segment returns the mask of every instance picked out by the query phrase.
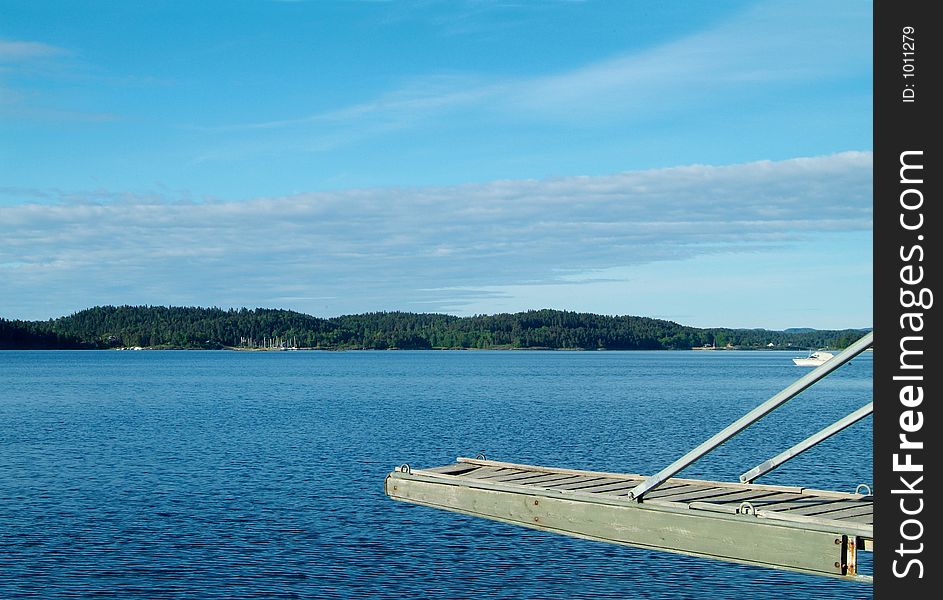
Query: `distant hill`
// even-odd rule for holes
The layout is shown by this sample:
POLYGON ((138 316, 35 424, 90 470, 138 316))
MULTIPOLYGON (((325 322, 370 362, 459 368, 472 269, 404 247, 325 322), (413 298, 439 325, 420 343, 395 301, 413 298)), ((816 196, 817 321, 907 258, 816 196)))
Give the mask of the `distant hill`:
POLYGON ((426 313, 378 312, 323 319, 292 311, 273 309, 229 309, 190 307, 133 306, 100 306, 48 321, 0 320, 0 349, 58 349, 140 347, 157 348, 236 348, 295 347, 330 349, 394 349, 471 348, 485 349, 518 348, 633 350, 684 349, 703 346, 749 348, 843 348, 862 335, 864 330, 824 330, 802 329, 771 331, 759 329, 692 328, 669 321, 635 316, 610 316, 544 309, 516 313, 462 317, 426 313))

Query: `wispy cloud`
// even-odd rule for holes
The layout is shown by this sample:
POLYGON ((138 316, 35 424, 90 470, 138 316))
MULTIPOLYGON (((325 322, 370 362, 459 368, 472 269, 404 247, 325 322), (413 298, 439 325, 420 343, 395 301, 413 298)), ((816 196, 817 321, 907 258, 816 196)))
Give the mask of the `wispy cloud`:
POLYGON ((0 39, 0 63, 9 63, 63 56, 70 54, 66 49, 41 42, 33 41, 7 40, 0 39))
POLYGON ((871 225, 871 153, 850 152, 829 156, 725 166, 698 165, 591 177, 504 181, 448 187, 362 189, 235 202, 172 200, 114 194, 104 201, 16 205, 0 211, 0 286, 6 291, 0 315, 37 317, 52 316, 91 304, 116 302, 239 305, 282 305, 321 314, 407 307, 422 302, 426 310, 453 310, 494 286, 592 282, 596 270, 684 259, 723 252, 765 252, 831 233, 868 230, 871 225))
MULTIPOLYGON (((774 1, 761 3, 707 30, 549 75, 495 78, 486 78, 474 73, 438 73, 410 79, 398 88, 362 102, 325 111, 206 129, 211 132, 230 134, 242 132, 255 136, 252 142, 240 145, 236 153, 271 152, 279 146, 292 151, 325 151, 388 133, 450 120, 504 119, 518 124, 527 122, 591 125, 640 122, 660 115, 664 118, 695 105, 706 113, 716 106, 736 105, 762 90, 764 94, 870 73, 871 42, 869 37, 871 13, 869 4, 850 4, 842 16, 842 27, 865 32, 853 37, 831 35, 829 21, 817 13, 812 3, 806 12, 791 3, 774 1)), ((471 3, 462 5, 469 14, 502 9, 502 3, 471 3)), ((203 158, 233 158, 231 138, 225 138, 226 151, 206 153, 203 158)))
POLYGON ((75 77, 77 72, 75 68, 74 54, 68 49, 38 41, 0 40, 0 73, 6 81, 0 79, 0 118, 43 121, 95 123, 119 120, 120 116, 107 112, 89 111, 53 106, 48 103, 45 87, 48 81, 75 77))
MULTIPOLYGON (((523 111, 553 116, 574 115, 578 118, 611 118, 612 113, 647 114, 693 103, 706 108, 713 102, 735 102, 745 94, 754 93, 757 86, 785 86, 848 75, 869 70, 870 40, 867 34, 851 38, 829 35, 829 23, 819 18, 814 10, 804 11, 794 3, 764 2, 715 27, 642 51, 615 57, 566 72, 527 81, 509 91, 509 102, 523 111)), ((869 31, 871 15, 869 6, 863 4, 843 15, 843 26, 869 31)))
POLYGON ((272 154, 285 151, 298 152, 323 152, 394 132, 399 132, 430 123, 436 119, 460 109, 471 110, 494 98, 504 87, 501 83, 487 84, 471 75, 453 73, 416 78, 403 87, 366 101, 355 104, 304 116, 247 123, 208 127, 192 127, 197 131, 220 136, 224 143, 207 150, 194 161, 227 160, 244 156, 272 154))

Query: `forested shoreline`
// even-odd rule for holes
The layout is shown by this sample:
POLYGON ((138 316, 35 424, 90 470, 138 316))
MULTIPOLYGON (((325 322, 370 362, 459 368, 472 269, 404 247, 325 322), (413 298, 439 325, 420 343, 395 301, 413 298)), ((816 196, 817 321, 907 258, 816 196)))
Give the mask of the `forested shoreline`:
POLYGON ((532 349, 633 350, 672 350, 707 346, 743 349, 843 348, 862 335, 865 330, 796 330, 776 331, 760 329, 694 328, 665 320, 632 316, 611 316, 544 309, 516 313, 462 317, 429 313, 377 312, 324 319, 289 310, 143 306, 100 306, 48 321, 0 320, 0 349, 100 349, 133 347, 189 349, 260 348, 310 348, 330 350, 365 349, 532 349))

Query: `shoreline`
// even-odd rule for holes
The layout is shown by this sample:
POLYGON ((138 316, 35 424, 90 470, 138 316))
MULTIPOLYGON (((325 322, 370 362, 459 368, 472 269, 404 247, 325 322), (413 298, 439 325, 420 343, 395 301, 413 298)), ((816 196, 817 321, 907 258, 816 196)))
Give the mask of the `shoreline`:
MULTIPOLYGON (((472 351, 575 352, 702 352, 709 350, 720 352, 787 352, 792 353, 806 351, 809 348, 775 348, 751 347, 706 349, 698 347, 677 349, 671 348, 648 349, 572 348, 530 347, 500 347, 478 348, 448 347, 418 348, 396 348, 320 347, 280 349, 224 347, 220 348, 170 347, 118 347, 114 348, 0 348, 0 352, 9 351, 107 351, 187 351, 267 353, 316 352, 379 352, 402 351, 442 352, 453 351, 472 351)), ((843 349, 832 349, 839 352, 843 349)))

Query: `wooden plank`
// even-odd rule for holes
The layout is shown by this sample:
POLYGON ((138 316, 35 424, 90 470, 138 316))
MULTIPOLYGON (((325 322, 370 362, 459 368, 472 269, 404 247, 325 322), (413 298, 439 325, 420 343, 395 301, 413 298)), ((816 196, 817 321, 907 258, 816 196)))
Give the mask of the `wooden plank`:
POLYGON ((443 481, 394 472, 386 480, 386 493, 396 499, 568 535, 640 547, 815 574, 843 577, 842 569, 834 564, 841 560, 841 546, 834 544, 835 534, 747 516, 697 511, 673 511, 660 508, 657 502, 608 504, 584 501, 582 496, 549 497, 505 490, 447 484, 443 481))
POLYGON ((483 479, 496 480, 501 480, 505 478, 517 475, 524 475, 530 472, 510 469, 505 471, 489 475, 482 477, 483 479))
POLYGON ((845 535, 854 535, 869 539, 873 534, 873 525, 869 523, 864 523, 856 521, 842 521, 831 519, 823 519, 816 517, 800 515, 795 515, 788 512, 779 512, 758 510, 757 514, 762 518, 812 526, 825 526, 830 530, 838 532, 845 535))
POLYGON ((436 473, 454 475, 460 475, 474 471, 482 467, 460 463, 453 464, 440 467, 435 467, 427 469, 422 469, 422 471, 436 473))
POLYGON ((595 478, 582 478, 553 485, 553 488, 564 490, 581 490, 594 485, 603 485, 609 483, 617 483, 624 484, 625 482, 614 481, 611 479, 603 477, 597 477, 595 478))
MULTIPOLYGON (((688 484, 673 481, 669 481, 664 484, 658 488, 658 492, 659 491, 666 493, 671 493, 672 490, 679 490, 679 488, 686 488, 688 484)), ((653 499, 659 497, 653 496, 653 499)))
MULTIPOLYGON (((832 499, 839 499, 853 501, 862 499, 867 497, 860 494, 823 490, 793 486, 767 485, 751 483, 752 484, 680 478, 675 477, 670 479, 656 489, 664 489, 667 485, 696 484, 742 491, 768 491, 797 494, 832 499)), ((645 475, 582 470, 520 464, 497 461, 459 457, 457 461, 463 464, 509 468, 550 473, 562 473, 593 476, 597 475, 630 481, 641 481, 646 479, 645 475)))
POLYGON ((574 478, 566 480, 561 480, 554 482, 546 484, 538 486, 545 489, 570 489, 570 486, 577 484, 598 481, 601 477, 583 476, 575 476, 574 478))
MULTIPOLYGON (((860 521, 840 521, 832 519, 827 519, 828 515, 822 515, 823 518, 796 514, 792 511, 786 511, 764 510, 759 503, 753 507, 757 515, 761 518, 790 523, 794 523, 798 526, 807 527, 812 527, 825 531, 830 531, 841 534, 856 535, 868 538, 873 538, 873 525, 860 521)), ((715 503, 692 501, 687 505, 690 510, 700 510, 734 513, 738 510, 739 503, 715 503)), ((663 501, 656 500, 652 502, 668 504, 677 504, 663 501)))
POLYGON ((578 491, 585 492, 598 493, 602 491, 625 489, 626 490, 631 489, 631 485, 637 485, 630 481, 619 481, 606 477, 602 477, 596 481, 584 482, 575 487, 569 488, 578 491))
POLYGON ((834 501, 828 499, 811 497, 794 496, 790 498, 781 498, 771 497, 758 500, 756 504, 756 508, 771 511, 791 511, 818 506, 830 503, 834 501))
POLYGON ((861 515, 856 515, 837 517, 833 520, 844 522, 864 524, 873 525, 873 512, 861 515))
POLYGON ((548 474, 545 473, 521 479, 514 479, 508 482, 526 486, 539 486, 546 484, 568 480, 570 480, 580 476, 565 474, 548 474))
MULTIPOLYGON (((868 497, 861 494, 823 490, 793 486, 767 485, 751 483, 747 484, 727 482, 672 477, 657 489, 662 489, 669 484, 699 484, 748 492, 755 491, 770 491, 818 497, 826 499, 839 499, 853 501, 864 499, 868 497)), ((520 464, 463 457, 457 457, 459 463, 483 466, 498 466, 551 473, 565 473, 583 475, 597 475, 630 481, 641 481, 646 479, 645 475, 582 470, 520 464)))
POLYGON ((755 508, 759 509, 769 505, 771 505, 782 502, 793 501, 799 497, 799 495, 794 493, 774 493, 751 499, 747 498, 739 502, 745 501, 755 505, 755 508))
POLYGON ((578 497, 591 500, 597 503, 622 505, 635 502, 624 496, 611 496, 603 494, 592 494, 576 490, 562 490, 537 486, 522 486, 485 479, 465 478, 418 471, 410 473, 395 472, 400 474, 394 477, 407 477, 449 485, 482 489, 505 491, 519 494, 523 493, 545 497, 578 497))
POLYGON ((830 502, 819 499, 817 500, 810 500, 803 502, 780 504, 770 506, 757 507, 772 512, 776 512, 809 516, 820 516, 823 518, 831 518, 827 516, 831 511, 837 511, 845 508, 854 507, 846 504, 830 502))
POLYGON ((515 468, 552 473, 562 473, 579 475, 596 474, 618 478, 637 478, 644 479, 644 477, 638 474, 631 474, 602 472, 583 470, 522 464, 464 457, 458 457, 456 461, 462 463, 480 466, 515 468))
MULTIPOLYGON (((499 471, 499 468, 495 467, 484 467, 478 466, 475 470, 466 472, 457 476, 466 477, 470 477, 481 476, 494 473, 499 471)), ((426 469, 422 469, 418 471, 427 472, 431 472, 431 470, 426 469)))
POLYGON ((790 511, 799 514, 814 516, 823 513, 854 507, 867 506, 873 509, 873 505, 870 501, 864 504, 860 502, 842 501, 834 501, 802 508, 794 509, 790 511))
POLYGON ((817 516, 821 518, 833 519, 852 518, 858 518, 869 517, 873 515, 873 506, 859 506, 857 507, 851 507, 843 509, 830 511, 822 513, 816 513, 811 516, 817 516))
POLYGON ((772 492, 766 491, 751 490, 739 491, 723 488, 714 488, 709 488, 676 494, 661 499, 676 502, 702 501, 707 502, 724 502, 737 503, 746 500, 756 499, 774 494, 772 492))
MULTIPOLYGON (((737 507, 744 502, 755 503, 757 508, 766 502, 772 502, 788 500, 797 497, 795 493, 772 492, 756 490, 758 491, 745 491, 740 493, 699 500, 700 502, 737 507)), ((690 500, 691 503, 698 500, 690 500)))
POLYGON ((803 488, 802 493, 806 494, 831 498, 839 498, 853 500, 860 500, 871 497, 870 495, 856 493, 842 492, 809 488, 803 488))
POLYGON ((586 488, 582 488, 582 491, 595 494, 606 494, 616 496, 626 496, 628 491, 644 479, 640 478, 636 480, 632 480, 595 485, 586 488))
POLYGON ((560 477, 564 475, 556 474, 549 474, 537 471, 520 471, 512 470, 490 477, 497 481, 514 482, 516 483, 522 480, 526 480, 530 478, 551 477, 560 477))
MULTIPOLYGON (((489 460, 475 459, 464 457, 458 457, 456 462, 486 466, 499 466, 509 468, 518 468, 528 470, 539 470, 547 472, 576 474, 583 475, 601 475, 609 477, 627 479, 639 478, 643 480, 648 478, 644 475, 582 470, 519 464, 521 463, 511 463, 489 460)), ((735 488, 741 490, 746 489, 801 493, 806 490, 800 487, 757 484, 753 483, 749 484, 680 478, 673 477, 669 481, 680 483, 688 483, 712 485, 735 488)), ((819 492, 837 497, 856 498, 860 495, 815 490, 819 492)))
POLYGON ((681 495, 692 492, 706 492, 711 491, 715 492, 724 488, 717 488, 713 486, 690 484, 673 484, 667 482, 645 495, 646 499, 658 499, 675 501, 675 496, 681 495))
POLYGON ((523 473, 524 471, 499 467, 484 467, 473 472, 460 476, 466 478, 484 479, 498 476, 523 473))

